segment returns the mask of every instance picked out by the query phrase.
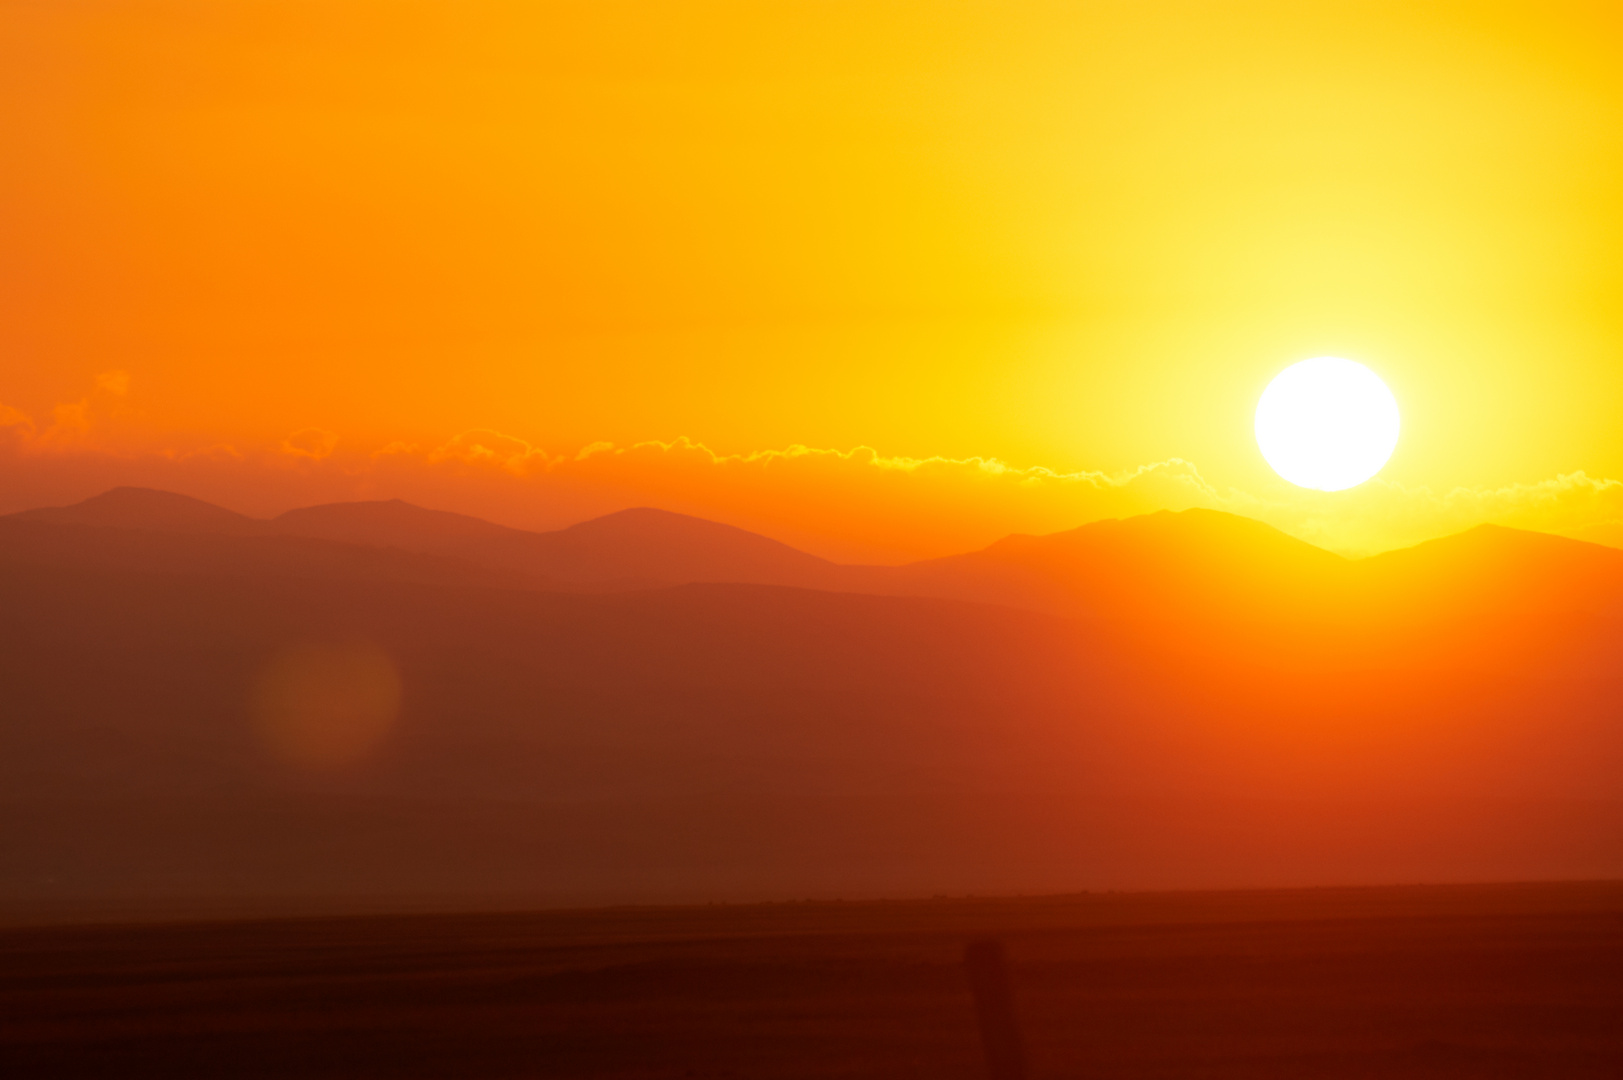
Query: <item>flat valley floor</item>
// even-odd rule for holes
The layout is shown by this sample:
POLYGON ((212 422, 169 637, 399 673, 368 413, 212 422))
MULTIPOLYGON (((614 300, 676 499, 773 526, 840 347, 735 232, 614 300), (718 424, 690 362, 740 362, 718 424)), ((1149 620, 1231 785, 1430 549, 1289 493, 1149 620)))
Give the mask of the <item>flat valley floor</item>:
POLYGON ((1006 944, 1033 1078, 1609 1078, 1623 1077, 1623 882, 851 902, 0 928, 0 1075, 8 1077, 261 1077, 966 1078, 986 1076, 961 957, 966 941, 993 935, 1006 944))

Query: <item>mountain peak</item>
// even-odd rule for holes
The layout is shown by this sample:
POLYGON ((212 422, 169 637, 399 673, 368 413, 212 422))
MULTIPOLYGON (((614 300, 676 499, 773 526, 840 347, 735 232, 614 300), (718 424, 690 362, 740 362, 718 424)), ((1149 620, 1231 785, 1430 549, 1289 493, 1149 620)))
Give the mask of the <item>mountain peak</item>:
POLYGON ((470 540, 507 536, 516 531, 480 518, 448 511, 427 509, 398 498, 386 500, 339 502, 294 509, 281 514, 271 522, 271 527, 278 533, 377 546, 398 547, 410 550, 435 551, 470 540))
MULTIPOLYGON (((1202 508, 1192 508, 1181 511, 1164 510, 1118 519, 1102 519, 1065 531, 1042 535, 1013 534, 971 556, 1030 559, 1055 558, 1074 559, 1092 552, 1122 550, 1142 559, 1170 559, 1196 567, 1241 558, 1268 557, 1328 566, 1347 562, 1340 556, 1291 536, 1264 522, 1227 512, 1202 508)), ((970 556, 952 556, 948 559, 962 559, 970 556)))
POLYGON ((565 579, 581 581, 619 577, 650 582, 680 583, 698 581, 751 582, 819 587, 828 583, 835 569, 832 563, 773 539, 733 526, 676 512, 638 506, 605 515, 544 535, 555 572, 565 579))
POLYGON ((1623 552, 1606 546, 1552 534, 1484 523, 1462 532, 1370 557, 1360 564, 1382 573, 1398 587, 1412 591, 1423 589, 1452 597, 1445 603, 1477 605, 1492 604, 1581 607, 1611 604, 1616 590, 1623 589, 1623 552))
POLYGON ((672 539, 682 536, 732 537, 759 545, 795 550, 780 542, 735 526, 673 511, 650 507, 633 507, 607 514, 558 530, 559 534, 594 535, 633 533, 644 535, 652 531, 661 533, 672 539))
POLYGON ((11 515, 14 519, 162 532, 244 534, 260 531, 262 522, 197 498, 173 492, 134 486, 119 486, 70 506, 41 508, 11 515))

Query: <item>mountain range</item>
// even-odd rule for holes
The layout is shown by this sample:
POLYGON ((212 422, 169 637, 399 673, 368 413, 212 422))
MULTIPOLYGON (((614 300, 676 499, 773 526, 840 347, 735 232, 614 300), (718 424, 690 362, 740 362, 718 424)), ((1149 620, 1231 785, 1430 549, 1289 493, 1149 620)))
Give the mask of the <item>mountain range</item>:
POLYGON ((1611 875, 1623 872, 1623 551, 1493 526, 1363 560, 1346 560, 1247 519, 1201 509, 1100 522, 1050 536, 1011 536, 980 551, 896 567, 841 566, 736 528, 654 509, 628 510, 554 532, 534 533, 395 501, 319 505, 259 521, 180 495, 123 487, 79 504, 0 517, 0 907, 234 897, 234 902, 513 898, 550 901, 1611 875), (266 680, 302 655, 328 673, 358 642, 387 660, 391 722, 364 754, 336 764, 280 753, 263 717, 266 680))
POLYGON ((183 495, 129 487, 117 488, 72 506, 25 511, 3 521, 88 526, 167 534, 246 538, 292 538, 409 552, 478 566, 536 588, 606 591, 698 582, 731 582, 819 587, 829 585, 839 568, 827 561, 741 529, 675 513, 645 508, 627 510, 553 532, 535 532, 505 527, 470 516, 421 508, 398 500, 330 504, 293 510, 269 520, 254 519, 183 495))

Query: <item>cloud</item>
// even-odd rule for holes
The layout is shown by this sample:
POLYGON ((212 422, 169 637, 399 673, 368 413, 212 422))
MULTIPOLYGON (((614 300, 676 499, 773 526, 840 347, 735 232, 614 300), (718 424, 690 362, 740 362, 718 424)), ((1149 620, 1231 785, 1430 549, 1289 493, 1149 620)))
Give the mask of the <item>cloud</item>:
POLYGON ((1378 479, 1346 492, 1277 491, 1265 496, 1218 485, 1187 460, 1172 458, 1116 473, 1015 464, 994 457, 890 456, 873 447, 823 448, 801 445, 723 453, 691 437, 544 449, 528 440, 490 429, 471 429, 435 445, 394 441, 372 449, 322 428, 301 428, 272 446, 198 441, 197 445, 113 449, 117 414, 98 415, 93 398, 58 406, 44 431, 24 412, 0 404, 0 449, 14 464, 0 473, 0 510, 71 501, 121 483, 170 488, 262 515, 313 502, 396 497, 532 528, 554 528, 629 506, 652 505, 739 525, 843 561, 901 561, 975 549, 1010 533, 1051 533, 1097 520, 1167 509, 1214 508, 1256 518, 1320 546, 1355 556, 1400 547, 1489 522, 1597 539, 1617 534, 1595 526, 1623 520, 1623 482, 1579 472, 1504 486, 1435 491, 1378 479))
POLYGON ((32 452, 105 452, 108 448, 91 438, 97 421, 92 400, 87 397, 75 402, 60 403, 53 407, 50 424, 41 430, 31 416, 19 410, 0 403, 0 428, 13 443, 14 448, 32 452))
POLYGON ((282 440, 280 448, 283 454, 312 461, 320 461, 330 457, 339 442, 339 435, 323 429, 311 427, 294 431, 282 440))
POLYGON ((947 553, 987 543, 1011 531, 1049 532, 1092 520, 1162 509, 1220 505, 1224 497, 1188 462, 1174 459, 1115 474, 1017 466, 991 457, 925 458, 886 455, 871 447, 836 449, 802 445, 725 454, 688 437, 623 445, 595 441, 573 452, 547 454, 523 440, 488 431, 467 432, 426 453, 399 446, 389 448, 392 467, 399 470, 414 458, 430 471, 452 465, 467 479, 504 477, 521 482, 518 488, 539 501, 596 502, 605 510, 632 505, 654 505, 740 524, 825 553, 850 558, 895 560, 947 553))
POLYGON ((1014 465, 997 459, 887 456, 870 447, 836 449, 799 446, 726 454, 689 438, 629 444, 593 443, 572 454, 545 455, 521 441, 482 432, 473 445, 510 448, 466 453, 467 435, 427 455, 427 461, 480 462, 527 478, 538 488, 565 482, 620 494, 621 502, 646 501, 726 518, 833 543, 830 532, 847 530, 896 555, 939 554, 989 541, 1010 532, 1052 532, 1097 519, 1204 506, 1260 519, 1304 540, 1354 556, 1412 544, 1487 522, 1572 535, 1601 522, 1623 520, 1623 482, 1576 472, 1534 482, 1487 488, 1458 487, 1443 493, 1377 479, 1345 493, 1297 490, 1273 499, 1214 484, 1190 461, 1174 458, 1115 473, 1014 465))
POLYGON ((121 370, 109 370, 98 375, 96 381, 97 388, 105 392, 121 397, 127 394, 130 386, 131 378, 128 372, 121 370))
POLYGON ((87 398, 78 402, 60 404, 54 407, 52 424, 37 436, 36 443, 40 448, 51 449, 91 447, 90 436, 92 424, 91 403, 87 398))
POLYGON ((34 422, 31 417, 19 410, 0 402, 0 433, 9 438, 21 441, 31 440, 35 430, 34 422))
POLYGON ((887 456, 866 445, 846 450, 813 448, 801 445, 735 454, 719 454, 703 444, 684 437, 669 442, 647 441, 620 448, 609 442, 594 443, 575 454, 553 459, 552 471, 564 471, 576 467, 605 470, 651 465, 680 468, 695 464, 725 473, 757 472, 762 476, 801 473, 875 477, 893 473, 917 482, 977 483, 1033 491, 1039 490, 1089 496, 1106 496, 1131 489, 1154 489, 1173 501, 1191 505, 1212 503, 1221 497, 1190 462, 1172 458, 1115 475, 1097 471, 1062 472, 1039 466, 1017 467, 990 457, 955 458, 887 456))
POLYGON ((526 441, 488 429, 477 429, 460 434, 429 453, 425 459, 429 464, 458 463, 466 465, 489 465, 519 476, 527 474, 531 469, 545 466, 549 459, 545 453, 526 441))

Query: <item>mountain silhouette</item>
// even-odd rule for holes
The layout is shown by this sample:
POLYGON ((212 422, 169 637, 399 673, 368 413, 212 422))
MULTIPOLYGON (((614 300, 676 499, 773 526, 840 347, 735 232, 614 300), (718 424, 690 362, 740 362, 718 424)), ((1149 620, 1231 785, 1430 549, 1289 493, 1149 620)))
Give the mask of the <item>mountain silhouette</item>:
POLYGON ((1094 522, 1065 532, 1041 536, 1013 535, 978 551, 891 568, 853 568, 848 584, 890 594, 936 596, 1010 605, 1057 614, 1143 621, 1217 614, 1227 619, 1263 615, 1284 616, 1342 580, 1350 562, 1256 521, 1217 511, 1193 509, 1094 522))
POLYGON ((159 490, 127 486, 117 487, 70 506, 34 509, 11 515, 10 519, 60 524, 73 524, 169 533, 247 535, 263 531, 263 522, 192 497, 159 490))
POLYGON ((473 517, 419 508, 399 500, 332 504, 290 511, 269 524, 278 533, 370 544, 456 557, 494 568, 528 573, 537 579, 572 586, 635 587, 696 582, 739 582, 817 587, 831 582, 835 565, 773 540, 737 528, 681 514, 646 508, 628 509, 553 532, 534 532, 503 527, 473 517))
POLYGON ((270 520, 253 519, 190 497, 141 488, 118 488, 71 506, 27 511, 0 520, 85 525, 174 534, 298 538, 404 551, 465 562, 505 575, 521 574, 537 585, 552 588, 626 589, 701 582, 731 582, 836 588, 841 567, 776 541, 732 526, 662 510, 634 507, 549 533, 504 527, 472 516, 422 508, 400 500, 335 503, 292 510, 270 520))
POLYGON ((269 523, 273 531, 284 534, 437 553, 460 544, 509 536, 521 532, 471 516, 422 508, 398 499, 389 500, 325 504, 287 511, 269 523))
POLYGON ((1572 538, 1616 548, 1623 548, 1623 521, 1612 521, 1583 527, 1571 532, 1572 538))
POLYGON ((329 504, 294 510, 265 522, 184 496, 141 488, 118 488, 73 506, 33 510, 3 518, 13 545, 50 544, 40 527, 62 525, 192 537, 191 544, 125 537, 115 542, 82 528, 63 544, 83 558, 98 549, 110 564, 183 565, 188 558, 222 568, 236 560, 261 570, 350 573, 405 580, 485 583, 569 591, 613 591, 695 583, 757 584, 966 601, 1108 622, 1120 633, 1159 636, 1162 647, 1198 646, 1211 632, 1231 635, 1229 645, 1368 653, 1398 632, 1391 613, 1404 612, 1403 624, 1432 628, 1452 621, 1473 641, 1499 626, 1517 641, 1524 621, 1608 612, 1623 581, 1623 554, 1606 546, 1490 525, 1366 559, 1348 560, 1237 514, 1198 509, 1100 521, 1045 536, 1013 535, 977 551, 898 566, 842 566, 735 527, 647 507, 625 510, 548 533, 523 530, 396 500, 329 504))
MULTIPOLYGON (((0 521, 0 906, 187 896, 522 896, 559 901, 948 891, 1617 876, 1623 864, 1623 551, 1491 526, 1368 559, 1348 561, 1247 520, 1203 510, 1097 523, 1049 537, 1013 537, 978 552, 904 567, 837 567, 736 529, 643 510, 534 534, 390 503, 316 509, 244 533, 164 527, 166 500, 120 496, 149 508, 110 527, 25 514, 0 521), (392 721, 343 762, 291 752, 273 705, 289 671, 309 662, 305 688, 353 702, 344 663, 388 667, 392 721), (822 589, 742 582, 590 590, 582 584, 699 574, 826 575, 822 589)), ((320 698, 312 717, 347 723, 320 698)))

